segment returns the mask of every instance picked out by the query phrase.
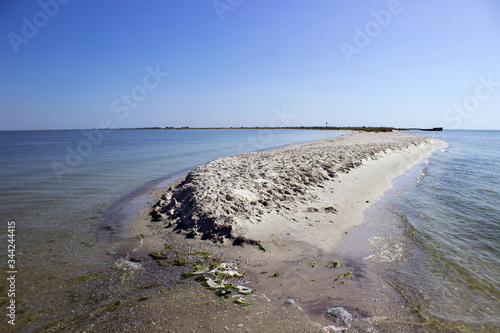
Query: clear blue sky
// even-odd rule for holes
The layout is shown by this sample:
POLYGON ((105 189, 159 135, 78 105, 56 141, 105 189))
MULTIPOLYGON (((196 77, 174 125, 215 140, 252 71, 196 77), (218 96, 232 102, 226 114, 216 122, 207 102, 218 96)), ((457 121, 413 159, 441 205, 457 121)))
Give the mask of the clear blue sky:
POLYGON ((240 0, 156 0, 144 1, 122 0, 99 1, 67 0, 1 0, 0 7, 1 47, 0 60, 0 129, 55 129, 112 127, 179 126, 315 126, 324 124, 346 126, 444 127, 466 129, 500 129, 500 2, 493 0, 432 0, 370 1, 327 0, 298 1, 240 0), (275 117, 278 111, 290 115, 283 118, 275 117))

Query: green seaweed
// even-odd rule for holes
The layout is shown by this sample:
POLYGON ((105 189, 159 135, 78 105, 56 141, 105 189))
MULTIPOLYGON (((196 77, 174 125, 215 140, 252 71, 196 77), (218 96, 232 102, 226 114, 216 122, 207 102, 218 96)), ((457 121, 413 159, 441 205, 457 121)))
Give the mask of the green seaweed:
POLYGON ((316 262, 311 262, 310 265, 313 269, 316 265, 318 263, 316 262))
POLYGON ((219 267, 219 263, 217 262, 213 262, 215 263, 210 263, 208 267, 210 269, 208 270, 213 270, 219 267))
POLYGON ((78 297, 82 295, 81 294, 70 290, 68 292, 69 296, 71 299, 72 300, 73 300, 78 297))
POLYGON ((275 273, 267 278, 267 279, 272 278, 276 278, 280 277, 280 273, 277 272, 275 273))
POLYGON ((249 288, 243 286, 237 285, 231 285, 231 289, 232 288, 236 291, 241 294, 249 294, 253 293, 253 290, 249 288))
POLYGON ((265 247, 260 243, 258 243, 259 250, 263 252, 266 252, 267 251, 265 247))
POLYGON ((164 252, 152 252, 148 254, 154 259, 156 260, 161 259, 166 259, 168 258, 168 254, 164 252))
POLYGON ((194 271, 186 272, 182 272, 181 274, 181 278, 184 279, 194 276, 203 274, 209 271, 211 269, 207 266, 197 265, 195 263, 195 269, 194 271))
POLYGON ((341 266, 342 265, 338 262, 334 261, 330 261, 326 266, 325 264, 325 267, 332 268, 336 268, 341 266))
POLYGON ((215 293, 217 296, 221 297, 228 298, 229 296, 232 292, 230 290, 226 289, 217 289, 215 293))
POLYGON ((120 300, 118 300, 116 301, 111 304, 107 306, 107 310, 109 311, 113 311, 117 310, 117 308, 121 305, 122 301, 120 300))
POLYGON ((204 276, 197 276, 194 280, 198 282, 204 282, 208 279, 204 276))
POLYGON ((210 260, 217 264, 220 264, 221 263, 221 259, 217 257, 213 258, 210 259, 210 260))
MULTIPOLYGON (((348 279, 349 277, 352 281, 354 276, 352 272, 347 272, 342 274, 341 274, 333 281, 334 283, 340 279, 343 278, 348 279)), ((344 281, 343 281, 339 284, 343 284, 344 281)))
POLYGON ((134 258, 130 258, 130 261, 135 263, 139 263, 142 262, 142 259, 134 258))
POLYGON ((191 251, 191 252, 187 253, 190 255, 201 256, 203 257, 203 261, 206 263, 210 262, 211 261, 216 259, 212 258, 211 259, 212 254, 208 252, 191 251))
POLYGON ((210 257, 212 254, 208 252, 192 251, 187 254, 194 255, 200 255, 206 257, 210 257))
POLYGON ((156 260, 159 265, 165 267, 170 267, 172 264, 172 262, 168 260, 156 260))
POLYGON ((222 279, 241 278, 245 275, 234 270, 227 269, 228 267, 224 264, 219 264, 217 268, 211 270, 210 273, 214 274, 218 279, 222 279))
POLYGON ((82 282, 86 282, 91 278, 87 275, 84 275, 79 277, 76 279, 82 282))
MULTIPOLYGON (((246 295, 254 292, 253 290, 247 287, 226 282, 226 280, 240 278, 244 276, 244 274, 237 272, 230 264, 224 263, 220 263, 220 261, 217 257, 216 263, 210 263, 208 266, 201 263, 194 263, 194 271, 186 272, 181 273, 181 278, 184 279, 195 276, 194 280, 201 283, 206 288, 213 291, 218 296, 226 299, 230 297, 230 295, 234 293, 237 295, 246 295)), ((247 304, 246 301, 243 303, 247 304)))
POLYGON ((175 252, 177 256, 175 260, 174 261, 173 265, 176 266, 186 266, 188 262, 186 257, 180 252, 177 251, 175 252))
POLYGON ((246 307, 244 306, 247 306, 250 304, 242 297, 239 297, 235 299, 234 298, 233 303, 246 307))

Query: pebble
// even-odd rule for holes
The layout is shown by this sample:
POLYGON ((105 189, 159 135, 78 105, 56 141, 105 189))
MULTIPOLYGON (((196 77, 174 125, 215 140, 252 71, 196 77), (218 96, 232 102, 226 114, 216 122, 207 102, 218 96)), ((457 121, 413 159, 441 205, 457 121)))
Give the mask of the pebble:
POLYGON ((337 323, 344 323, 347 321, 352 319, 352 314, 350 313, 342 307, 335 307, 328 309, 325 313, 326 320, 327 319, 337 323))
POLYGON ((291 305, 295 304, 295 302, 292 298, 288 297, 285 301, 286 304, 291 305))

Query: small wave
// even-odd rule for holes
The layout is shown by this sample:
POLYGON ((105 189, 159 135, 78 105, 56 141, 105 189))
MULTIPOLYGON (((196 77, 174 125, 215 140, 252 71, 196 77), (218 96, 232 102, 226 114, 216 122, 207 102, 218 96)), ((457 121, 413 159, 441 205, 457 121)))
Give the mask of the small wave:
MULTIPOLYGON (((423 166, 425 167, 422 167, 421 172, 421 177, 420 175, 417 179, 417 184, 420 184, 421 180, 427 175, 427 167, 423 166)), ((427 159, 426 164, 429 164, 429 162, 427 159)))
POLYGON ((120 259, 115 262, 115 267, 120 270, 126 271, 131 270, 137 270, 142 269, 142 265, 139 263, 135 263, 127 260, 121 259, 120 259))
POLYGON ((370 247, 372 254, 363 259, 381 263, 387 263, 404 260, 405 256, 405 250, 402 241, 398 239, 390 238, 378 237, 374 237, 369 239, 370 247))
POLYGON ((447 149, 451 147, 451 146, 448 142, 441 150, 441 152, 447 152, 447 149))

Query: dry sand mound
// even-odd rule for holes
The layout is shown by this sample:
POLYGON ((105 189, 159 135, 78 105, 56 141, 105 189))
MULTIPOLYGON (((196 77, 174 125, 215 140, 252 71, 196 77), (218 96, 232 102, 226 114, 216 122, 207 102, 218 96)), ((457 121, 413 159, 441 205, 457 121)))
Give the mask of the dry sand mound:
POLYGON ((153 207, 151 214, 153 221, 168 220, 178 230, 184 230, 193 236, 198 235, 205 239, 222 241, 226 238, 241 242, 246 241, 251 243, 256 241, 242 238, 237 231, 242 226, 247 228, 254 224, 260 223, 262 215, 273 212, 278 214, 283 211, 292 212, 296 209, 299 202, 303 203, 314 199, 313 188, 322 187, 326 181, 335 179, 338 173, 347 173, 352 169, 362 165, 364 160, 383 158, 387 153, 405 150, 427 143, 431 140, 420 136, 398 133, 356 133, 337 138, 284 147, 272 150, 262 151, 220 158, 192 170, 182 182, 167 189, 163 196, 153 207))

